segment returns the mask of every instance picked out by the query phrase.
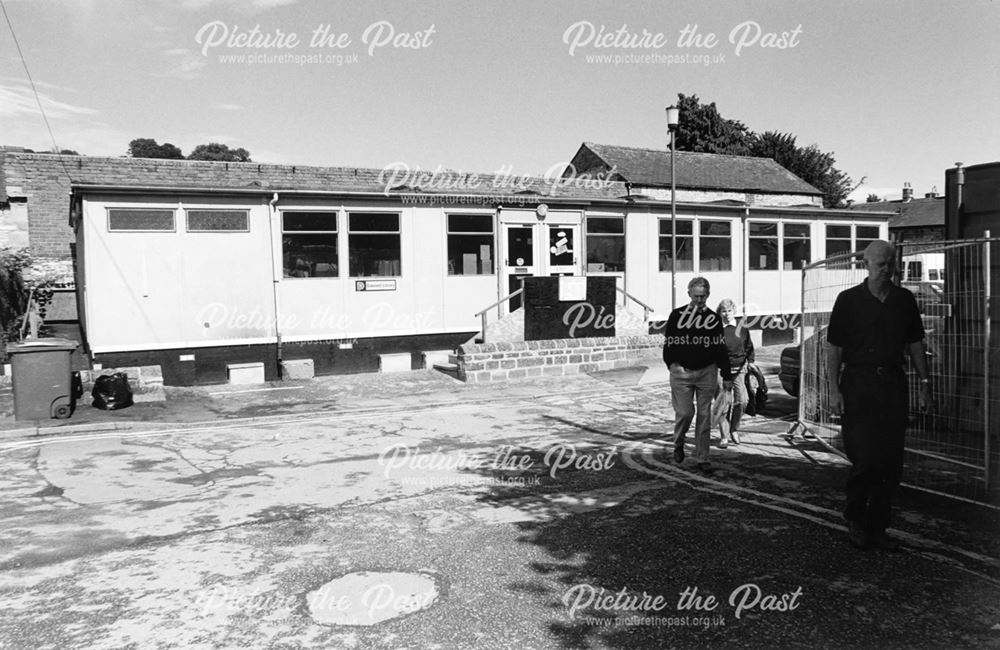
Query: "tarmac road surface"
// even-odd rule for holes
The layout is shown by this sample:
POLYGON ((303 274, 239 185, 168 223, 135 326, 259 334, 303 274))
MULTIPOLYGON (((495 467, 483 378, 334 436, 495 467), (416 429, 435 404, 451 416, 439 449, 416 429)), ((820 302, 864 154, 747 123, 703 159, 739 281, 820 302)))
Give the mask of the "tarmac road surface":
POLYGON ((907 545, 902 553, 855 550, 847 544, 838 509, 846 465, 813 441, 783 437, 794 402, 777 394, 766 414, 748 420, 742 446, 711 450, 716 473, 700 475, 689 460, 677 466, 668 455, 671 415, 667 385, 619 372, 558 384, 538 382, 532 390, 498 391, 489 399, 422 400, 417 394, 392 407, 327 413, 304 409, 275 418, 170 428, 161 425, 0 443, 0 648, 693 648, 699 647, 1000 648, 1000 571, 996 511, 904 490, 895 532, 907 545))

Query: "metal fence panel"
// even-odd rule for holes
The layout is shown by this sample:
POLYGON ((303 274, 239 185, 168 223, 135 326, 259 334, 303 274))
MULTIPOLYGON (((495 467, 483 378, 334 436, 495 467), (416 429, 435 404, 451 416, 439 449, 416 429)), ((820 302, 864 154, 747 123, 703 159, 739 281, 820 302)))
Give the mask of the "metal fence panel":
MULTIPOLYGON (((919 383, 912 361, 908 361, 910 381, 910 414, 907 435, 904 481, 912 487, 974 502, 1000 505, 997 473, 999 445, 990 438, 998 433, 1000 356, 995 308, 990 314, 991 293, 997 291, 997 261, 991 254, 991 240, 981 240, 898 247, 900 269, 905 271, 901 285, 913 292, 922 313, 935 407, 931 413, 920 412, 918 402, 919 383)), ((843 454, 839 419, 829 410, 825 331, 837 294, 863 281, 867 276, 859 253, 837 256, 813 264, 803 269, 799 417, 797 425, 831 448, 843 454)))

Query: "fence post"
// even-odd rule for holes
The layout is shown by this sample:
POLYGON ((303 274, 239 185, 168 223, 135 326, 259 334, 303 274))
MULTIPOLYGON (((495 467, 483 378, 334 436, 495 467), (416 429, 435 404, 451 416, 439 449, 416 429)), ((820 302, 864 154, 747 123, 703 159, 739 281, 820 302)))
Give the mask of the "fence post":
POLYGON ((990 231, 986 230, 984 234, 985 240, 983 245, 984 312, 984 367, 983 371, 984 383, 983 390, 984 456, 984 479, 988 496, 992 489, 992 485, 990 431, 990 401, 992 396, 990 388, 991 324, 991 252, 990 231))

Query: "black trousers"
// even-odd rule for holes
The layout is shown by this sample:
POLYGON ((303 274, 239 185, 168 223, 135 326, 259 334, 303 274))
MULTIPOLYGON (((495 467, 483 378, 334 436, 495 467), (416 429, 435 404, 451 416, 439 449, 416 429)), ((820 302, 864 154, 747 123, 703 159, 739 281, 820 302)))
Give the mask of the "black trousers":
POLYGON ((847 366, 841 377, 840 387, 844 400, 844 407, 841 423, 846 454, 852 464, 846 485, 845 518, 869 530, 883 530, 889 525, 892 499, 901 479, 903 466, 905 429, 908 415, 908 387, 906 377, 902 369, 883 369, 847 366))

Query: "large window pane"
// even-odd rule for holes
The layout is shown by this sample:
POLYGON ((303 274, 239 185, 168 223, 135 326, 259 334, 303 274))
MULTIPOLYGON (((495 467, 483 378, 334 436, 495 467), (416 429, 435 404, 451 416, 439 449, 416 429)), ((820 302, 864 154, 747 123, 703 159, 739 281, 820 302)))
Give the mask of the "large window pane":
POLYGON ((392 277, 401 275, 401 246, 399 230, 399 215, 391 213, 352 213, 348 215, 349 226, 348 239, 349 271, 350 277, 392 277))
POLYGON ((337 233, 284 233, 282 238, 283 258, 283 277, 338 277, 337 233))
POLYGON ((811 262, 811 251, 810 228, 809 224, 784 224, 783 259, 783 270, 800 270, 811 262))
POLYGON ((283 276, 287 278, 330 277, 339 277, 337 221, 338 212, 291 212, 282 212, 282 246, 283 276))
POLYGON ((777 223, 748 222, 748 269, 753 270, 778 270, 778 246, 777 223))
MULTIPOLYGON (((852 240, 851 233, 852 227, 849 225, 826 225, 825 257, 827 258, 846 253, 852 252, 852 240)), ((830 268, 836 268, 840 269, 849 268, 850 264, 846 261, 831 263, 830 268)))
POLYGON ((714 271, 729 271, 732 267, 732 254, 731 223, 727 221, 706 221, 700 221, 699 227, 700 235, 700 253, 699 272, 714 271))
POLYGON ((448 215, 448 275, 489 275, 494 273, 494 250, 493 219, 492 215, 448 215))
POLYGON ((586 271, 591 272, 625 272, 625 252, 624 217, 588 217, 586 221, 587 234, 586 241, 586 271))
POLYGON ((625 272, 625 238, 621 236, 601 235, 587 235, 587 270, 591 272, 625 272))

